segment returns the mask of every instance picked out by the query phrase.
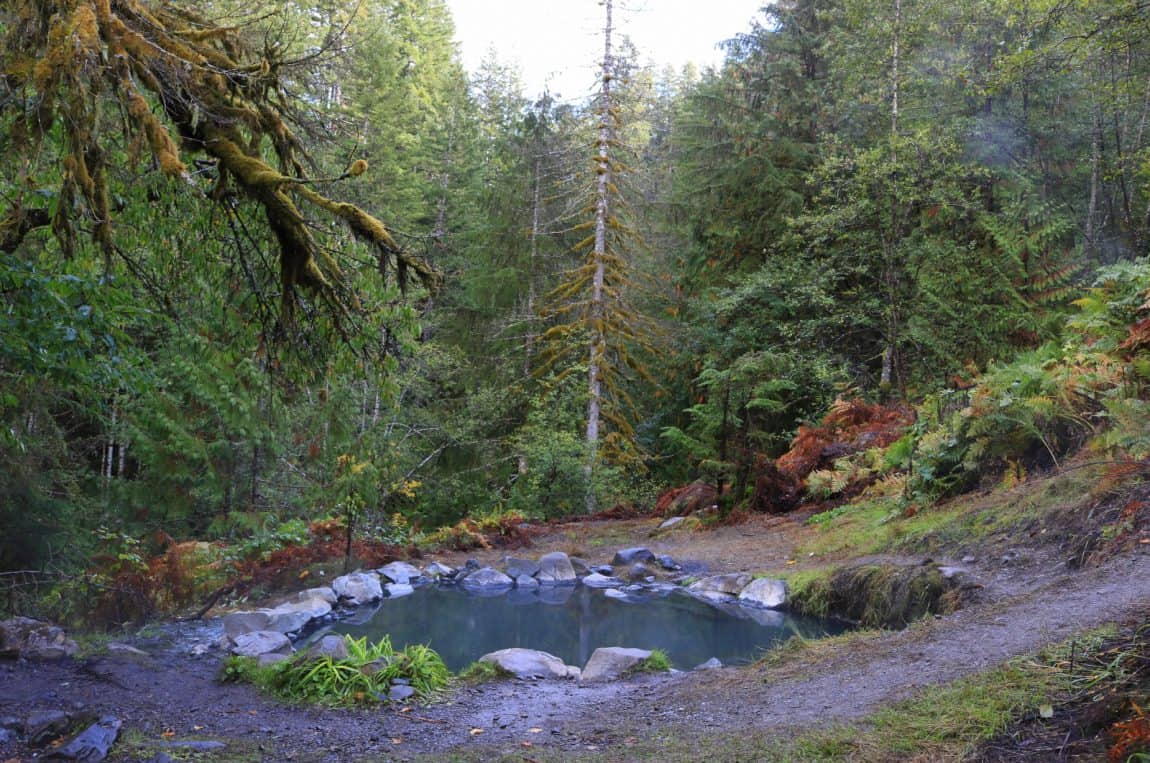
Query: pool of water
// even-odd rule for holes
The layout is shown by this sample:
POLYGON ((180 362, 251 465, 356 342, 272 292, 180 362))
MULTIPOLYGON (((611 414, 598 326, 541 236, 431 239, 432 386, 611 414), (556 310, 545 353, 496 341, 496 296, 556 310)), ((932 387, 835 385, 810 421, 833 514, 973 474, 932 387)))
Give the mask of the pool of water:
POLYGON ((378 606, 361 608, 351 618, 334 623, 313 636, 334 632, 377 640, 387 635, 396 649, 415 643, 428 644, 441 655, 450 669, 459 670, 487 653, 512 646, 546 651, 575 666, 583 666, 597 647, 618 646, 665 650, 675 668, 690 669, 714 656, 726 664, 747 663, 793 636, 816 638, 844 631, 843 624, 730 604, 712 605, 680 590, 644 591, 633 593, 625 600, 607 597, 603 590, 580 586, 543 588, 533 591, 512 590, 493 595, 479 595, 454 587, 425 587, 405 597, 383 600, 378 606))

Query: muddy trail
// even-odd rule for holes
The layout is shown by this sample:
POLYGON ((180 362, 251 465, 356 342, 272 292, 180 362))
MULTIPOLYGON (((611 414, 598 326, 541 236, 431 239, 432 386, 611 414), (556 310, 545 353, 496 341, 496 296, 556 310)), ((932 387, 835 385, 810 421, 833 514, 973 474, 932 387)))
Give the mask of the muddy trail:
MULTIPOLYGON (((736 668, 642 678, 619 684, 507 681, 455 688, 437 704, 354 710, 291 707, 262 696, 248 686, 218 683, 221 653, 191 654, 187 646, 212 640, 217 624, 166 626, 128 642, 148 654, 111 654, 60 663, 0 662, 0 716, 26 716, 35 711, 63 710, 75 717, 117 716, 125 727, 109 761, 137 761, 170 759, 292 761, 436 760, 458 753, 472 759, 532 759, 537 752, 566 757, 604 751, 611 760, 647 759, 628 750, 635 740, 667 735, 682 739, 783 731, 858 719, 925 686, 948 682, 1109 622, 1133 616, 1150 603, 1150 552, 1142 545, 1093 569, 1073 571, 1046 555, 968 563, 969 575, 981 588, 976 600, 963 610, 858 644, 813 663, 749 669, 736 668)), ((790 526, 726 528, 746 540, 751 569, 770 558, 786 557, 793 545, 790 526)), ((666 544, 702 560, 710 550, 714 569, 725 571, 737 565, 737 553, 712 536, 699 541, 705 547, 666 544)), ((651 526, 649 520, 610 527, 610 541, 634 539, 637 530, 651 526)), ((0 744, 0 760, 33 760, 34 752, 11 743, 0 744)), ((551 540, 555 546, 571 541, 566 536, 551 540)))

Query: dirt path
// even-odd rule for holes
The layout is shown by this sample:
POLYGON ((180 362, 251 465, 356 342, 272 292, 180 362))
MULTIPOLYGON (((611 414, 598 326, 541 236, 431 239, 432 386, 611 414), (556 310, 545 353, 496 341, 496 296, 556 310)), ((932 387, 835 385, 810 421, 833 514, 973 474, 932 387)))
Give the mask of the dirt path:
MULTIPOLYGON (((229 748, 214 760, 321 761, 391 760, 470 749, 481 758, 533 749, 584 750, 624 745, 629 737, 669 731, 689 734, 794 727, 860 718, 927 685, 947 682, 1135 612, 1150 603, 1150 555, 1144 546, 1097 569, 1073 573, 1043 559, 1019 567, 993 562, 970 571, 986 587, 979 603, 963 611, 867 643, 843 655, 795 670, 791 665, 774 674, 734 669, 644 679, 624 685, 581 685, 569 682, 506 682, 458 689, 444 703, 426 707, 361 711, 290 708, 263 698, 246 686, 218 685, 219 654, 191 657, 184 647, 197 632, 167 633, 133 642, 151 657, 107 657, 61 664, 0 663, 0 716, 26 716, 35 710, 66 710, 75 714, 112 714, 123 720, 126 733, 116 748, 113 760, 148 760, 160 745, 193 739, 222 740, 229 748)), ((701 558, 710 549, 715 570, 733 569, 738 559, 750 570, 780 563, 794 549, 794 535, 780 526, 723 529, 728 537, 693 538, 689 546, 666 540, 648 545, 701 558)), ((643 541, 649 522, 609 528, 610 543, 643 541)), ((0 760, 28 760, 28 750, 0 742, 0 760)), ((571 541, 560 536, 552 546, 571 541)))

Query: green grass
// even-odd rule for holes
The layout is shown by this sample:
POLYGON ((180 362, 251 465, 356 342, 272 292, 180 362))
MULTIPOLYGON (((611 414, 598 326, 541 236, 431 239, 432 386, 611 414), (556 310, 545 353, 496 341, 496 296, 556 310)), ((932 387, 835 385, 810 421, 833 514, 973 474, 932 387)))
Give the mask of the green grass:
POLYGON ((795 555, 839 559, 886 553, 931 553, 978 544, 990 536, 1011 534, 1022 528, 1051 523, 1057 512, 1088 504, 1092 488, 1097 484, 1098 475, 1094 469, 1073 469, 1051 477, 1034 479, 1021 485, 989 495, 971 493, 940 504, 909 503, 901 497, 866 498, 811 517, 809 523, 818 530, 812 539, 795 550, 795 555))
POLYGON ((224 665, 220 680, 251 683, 281 698, 296 702, 336 706, 341 705, 374 704, 385 700, 393 679, 407 679, 421 699, 430 699, 447 687, 451 674, 437 653, 424 645, 411 645, 395 652, 387 638, 370 645, 365 638, 357 639, 345 636, 349 654, 348 658, 336 659, 329 656, 310 658, 305 654, 265 667, 260 667, 255 659, 232 657, 224 665))
POLYGON ((643 673, 654 673, 667 672, 671 670, 671 662, 666 652, 661 649, 654 649, 649 656, 628 670, 626 674, 631 675, 643 673))
POLYGON ((493 662, 475 661, 460 671, 457 676, 459 680, 469 684, 479 684, 506 678, 512 675, 493 662))

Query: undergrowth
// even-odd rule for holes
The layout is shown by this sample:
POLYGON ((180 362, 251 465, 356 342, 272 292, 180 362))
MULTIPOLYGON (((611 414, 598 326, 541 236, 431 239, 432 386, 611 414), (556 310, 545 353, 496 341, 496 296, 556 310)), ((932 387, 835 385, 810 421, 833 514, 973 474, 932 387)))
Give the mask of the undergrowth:
POLYGON ((634 675, 644 673, 664 673, 670 671, 672 667, 669 657, 665 651, 661 649, 653 649, 650 655, 626 671, 626 675, 634 675))
POLYGON ((345 636, 349 656, 340 660, 329 655, 319 656, 300 655, 268 666, 260 666, 254 658, 232 657, 224 665, 221 680, 251 683, 276 696, 294 702, 327 705, 348 705, 371 704, 385 701, 394 678, 407 680, 421 699, 430 699, 447 687, 451 674, 438 654, 425 645, 410 645, 399 651, 394 650, 387 636, 375 643, 368 643, 366 637, 358 639, 345 636))

